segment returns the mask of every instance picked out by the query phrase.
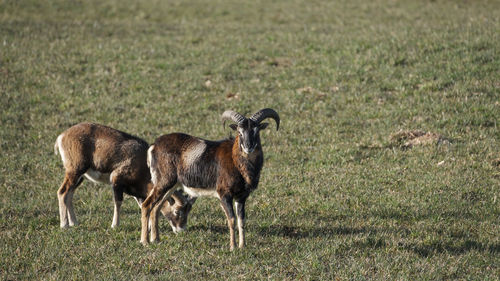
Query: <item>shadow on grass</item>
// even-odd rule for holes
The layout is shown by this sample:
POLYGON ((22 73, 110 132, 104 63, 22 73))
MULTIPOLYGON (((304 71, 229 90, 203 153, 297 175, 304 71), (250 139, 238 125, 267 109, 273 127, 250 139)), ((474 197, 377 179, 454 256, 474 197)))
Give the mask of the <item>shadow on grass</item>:
POLYGON ((444 253, 452 255, 460 255, 472 251, 484 252, 488 252, 492 254, 496 254, 500 253, 500 244, 496 243, 491 244, 487 244, 479 242, 472 240, 462 241, 453 243, 453 241, 449 242, 436 241, 436 242, 428 244, 410 243, 403 246, 404 249, 411 251, 417 254, 422 257, 429 257, 438 254, 442 254, 444 253))
MULTIPOLYGON (((275 225, 268 227, 260 227, 256 232, 263 237, 275 236, 280 237, 285 237, 296 240, 319 237, 330 238, 334 238, 340 236, 363 234, 369 235, 358 241, 354 241, 351 247, 360 248, 382 248, 387 247, 386 238, 381 232, 382 236, 376 235, 379 232, 375 229, 367 227, 331 227, 303 228, 285 225, 275 225)), ((496 254, 500 253, 500 244, 496 243, 491 244, 478 242, 473 240, 454 240, 452 241, 439 241, 429 244, 422 242, 403 244, 400 248, 411 251, 425 258, 438 254, 461 255, 471 251, 486 253, 496 254)))
POLYGON ((328 238, 340 235, 354 235, 358 234, 369 233, 373 234, 377 232, 377 230, 372 228, 360 227, 359 228, 353 227, 328 227, 306 228, 302 228, 294 226, 284 225, 273 225, 269 227, 260 227, 257 231, 261 236, 266 237, 272 236, 285 237, 297 239, 309 238, 316 237, 326 237, 328 238))
MULTIPOLYGON (((390 247, 391 243, 386 242, 391 239, 385 236, 383 231, 368 227, 350 227, 346 226, 324 227, 311 227, 311 228, 286 225, 273 225, 266 227, 261 226, 255 229, 256 233, 263 238, 268 237, 283 237, 298 241, 297 240, 321 237, 328 239, 334 239, 340 236, 348 236, 353 235, 366 234, 353 242, 349 245, 346 245, 346 252, 348 248, 369 249, 374 249, 390 247)), ((484 253, 496 254, 500 254, 500 244, 496 243, 491 244, 470 240, 455 239, 446 241, 436 241, 431 244, 421 241, 406 243, 398 243, 398 246, 394 245, 401 250, 413 252, 419 256, 425 258, 441 254, 456 255, 462 255, 472 251, 484 253)), ((228 234, 228 228, 224 225, 198 225, 190 227, 189 231, 196 231, 209 232, 215 234, 228 234)))
MULTIPOLYGON (((260 236, 265 237, 275 236, 282 237, 286 237, 296 239, 319 237, 324 237, 331 238, 340 235, 352 235, 368 233, 370 234, 374 234, 378 231, 376 229, 363 227, 358 228, 348 227, 329 227, 307 228, 302 228, 294 226, 284 225, 273 225, 268 227, 258 227, 256 231, 260 236)), ((222 234, 228 233, 228 227, 221 225, 196 225, 189 228, 190 231, 198 231, 222 234)))
POLYGON ((229 233, 228 227, 227 226, 217 225, 195 225, 189 227, 189 231, 195 231, 208 232, 220 234, 229 233))

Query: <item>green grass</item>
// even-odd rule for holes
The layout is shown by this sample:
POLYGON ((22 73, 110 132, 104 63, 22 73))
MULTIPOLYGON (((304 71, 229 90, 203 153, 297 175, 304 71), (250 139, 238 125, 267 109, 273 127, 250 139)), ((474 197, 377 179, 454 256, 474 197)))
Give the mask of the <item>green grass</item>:
POLYGON ((449 279, 498 280, 500 275, 500 128, 500 3, 496 1, 401 0, 306 1, 154 0, 66 1, 4 0, 0 2, 0 193, 0 278, 5 280, 34 279, 165 279, 188 280, 215 279, 330 280, 334 279, 423 280, 449 279), (225 217, 216 199, 202 198, 194 205, 187 232, 176 236, 162 219, 162 243, 143 247, 140 243, 140 212, 132 198, 125 199, 120 229, 111 231, 112 195, 109 187, 85 182, 75 194, 75 209, 81 225, 68 230, 60 230, 56 192, 64 176, 60 158, 52 153, 56 136, 75 122, 95 121, 138 135, 151 142, 161 134, 180 131, 210 139, 220 139, 230 134, 221 127, 220 114, 228 108, 249 114, 264 107, 272 107, 279 112, 283 123, 279 132, 268 130, 262 134, 265 160, 259 188, 248 198, 247 248, 230 252, 225 217), (397 131, 418 129, 441 134, 450 140, 449 144, 402 149, 392 144, 389 136, 397 131))

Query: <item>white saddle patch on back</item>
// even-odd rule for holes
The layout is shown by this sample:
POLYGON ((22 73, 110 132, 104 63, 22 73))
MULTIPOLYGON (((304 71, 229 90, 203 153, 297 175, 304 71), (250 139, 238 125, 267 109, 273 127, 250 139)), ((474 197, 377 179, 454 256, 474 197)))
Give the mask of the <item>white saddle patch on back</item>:
POLYGON ((211 189, 195 188, 188 187, 184 185, 182 185, 184 191, 190 196, 195 198, 197 197, 208 196, 218 198, 220 199, 219 195, 215 189, 211 189))
POLYGON ((110 173, 103 173, 90 169, 83 175, 86 177, 86 178, 95 183, 100 183, 111 184, 110 177, 110 173))
POLYGON ((191 145, 188 150, 183 153, 183 160, 186 166, 188 167, 197 161, 205 151, 207 146, 205 142, 203 140, 199 140, 198 143, 191 145))

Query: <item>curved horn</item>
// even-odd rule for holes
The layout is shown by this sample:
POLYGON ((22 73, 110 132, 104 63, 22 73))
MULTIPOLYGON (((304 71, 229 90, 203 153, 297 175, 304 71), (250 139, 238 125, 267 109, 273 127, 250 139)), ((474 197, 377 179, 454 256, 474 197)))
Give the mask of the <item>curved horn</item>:
POLYGON ((274 110, 270 108, 266 108, 259 111, 252 115, 249 119, 250 119, 256 123, 260 123, 261 122, 265 119, 267 118, 271 118, 275 120, 277 128, 275 129, 279 130, 280 118, 277 112, 274 110))
POLYGON ((230 110, 226 110, 222 115, 223 126, 225 125, 225 121, 228 120, 232 121, 238 124, 239 126, 247 118, 237 112, 230 110))

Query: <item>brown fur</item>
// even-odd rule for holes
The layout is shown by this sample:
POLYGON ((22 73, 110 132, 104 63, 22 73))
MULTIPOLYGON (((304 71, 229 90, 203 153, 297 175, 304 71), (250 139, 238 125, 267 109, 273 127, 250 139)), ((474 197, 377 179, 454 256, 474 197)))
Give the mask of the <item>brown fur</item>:
MULTIPOLYGON (((65 178, 58 192, 60 212, 61 227, 77 224, 72 203, 72 197, 75 190, 82 181, 85 173, 96 175, 100 172, 99 180, 111 183, 114 192, 115 212, 112 227, 119 226, 119 212, 123 198, 123 193, 136 197, 138 202, 142 202, 153 188, 150 178, 150 173, 146 163, 148 144, 142 139, 106 126, 92 123, 80 123, 68 129, 59 136, 55 146, 55 152, 61 151, 65 169, 65 178)), ((173 204, 165 204, 161 210, 175 226, 181 221, 187 219, 171 215, 174 211, 173 204)), ((175 208, 179 209, 185 207, 180 202, 175 208)), ((176 194, 177 198, 183 194, 176 194)), ((179 198, 175 201, 182 202, 179 198)))
POLYGON ((157 225, 157 205, 162 203, 169 195, 177 183, 182 184, 186 192, 194 197, 199 196, 217 196, 226 215, 230 236, 230 245, 231 251, 235 246, 235 215, 232 204, 235 203, 239 234, 239 248, 243 247, 245 243, 244 235, 245 203, 250 193, 258 186, 261 169, 263 165, 263 155, 259 132, 267 127, 269 123, 260 123, 267 118, 272 118, 276 123, 276 129, 279 128, 280 119, 278 114, 274 109, 266 108, 257 112, 248 118, 232 110, 226 110, 222 115, 223 126, 227 119, 237 124, 229 124, 231 129, 238 132, 237 138, 218 141, 208 141, 180 133, 165 135, 158 138, 148 151, 148 161, 150 165, 150 171, 153 176, 154 186, 153 190, 142 205, 141 216, 141 243, 145 244, 159 239, 157 225), (150 239, 148 240, 148 220, 152 221, 150 239))
MULTIPOLYGON (((156 204, 161 203, 162 199, 177 182, 191 188, 208 189, 215 189, 221 200, 221 203, 226 214, 230 231, 230 247, 234 249, 234 214, 232 208, 232 199, 243 203, 249 195, 258 185, 260 172, 263 162, 263 153, 259 142, 257 147, 249 156, 241 152, 238 135, 235 139, 230 139, 216 142, 203 140, 181 133, 177 133, 162 136, 156 140, 151 152, 155 165, 150 166, 151 172, 158 173, 158 180, 151 195, 144 201, 142 209, 142 227, 141 242, 144 244, 148 243, 147 234, 147 223, 149 215, 156 204), (192 143, 199 143, 200 140, 206 144, 205 150, 196 163, 188 167, 183 160, 183 155, 193 148, 192 143)), ((152 229, 150 241, 158 241, 157 230, 152 229)), ((240 248, 244 243, 242 226, 240 232, 240 248)))
POLYGON ((125 193, 140 198, 146 198, 148 189, 147 185, 150 181, 150 177, 149 170, 146 164, 146 152, 148 148, 148 144, 143 140, 120 131, 102 125, 90 123, 80 123, 66 130, 62 135, 62 147, 68 159, 64 164, 66 172, 72 172, 82 176, 89 169, 97 171, 101 173, 113 173, 112 182, 113 185, 123 185, 125 193))

